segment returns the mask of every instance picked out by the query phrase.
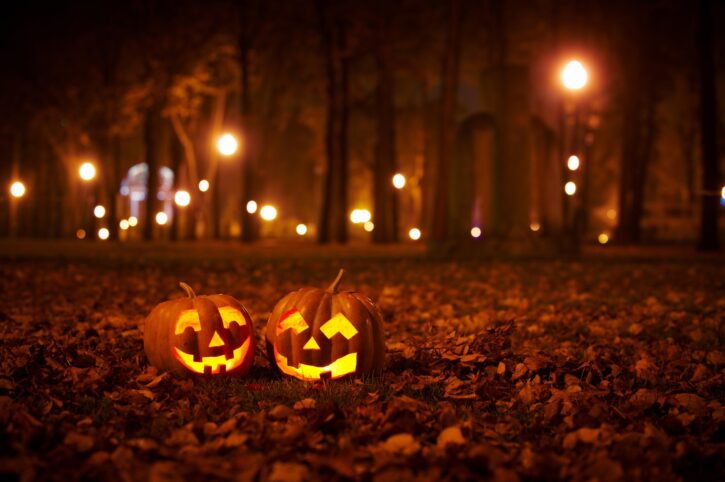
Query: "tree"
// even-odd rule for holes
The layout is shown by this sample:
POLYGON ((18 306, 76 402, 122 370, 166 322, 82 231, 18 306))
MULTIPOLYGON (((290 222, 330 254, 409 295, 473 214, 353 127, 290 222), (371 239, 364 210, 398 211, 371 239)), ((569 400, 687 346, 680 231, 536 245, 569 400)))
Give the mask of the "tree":
POLYGON ((710 0, 698 0, 698 22, 697 49, 699 53, 700 99, 701 142, 702 150, 702 188, 705 193, 701 205, 700 232, 698 249, 711 251, 719 249, 718 228, 718 214, 719 164, 717 140, 717 100, 715 86, 715 71, 713 59, 712 32, 712 6, 710 0))

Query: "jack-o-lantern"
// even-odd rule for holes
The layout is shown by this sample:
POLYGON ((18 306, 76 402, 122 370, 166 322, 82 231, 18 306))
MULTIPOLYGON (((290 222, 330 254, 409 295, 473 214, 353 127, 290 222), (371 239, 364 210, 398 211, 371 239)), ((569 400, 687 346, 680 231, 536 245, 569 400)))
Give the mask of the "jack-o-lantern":
POLYGON ((382 316, 379 309, 368 297, 356 292, 338 292, 338 287, 344 271, 340 270, 338 276, 328 289, 304 288, 290 293, 277 303, 268 321, 266 329, 266 340, 269 360, 283 373, 304 380, 337 379, 348 375, 368 373, 383 370, 385 347, 382 316))
POLYGON ((179 283, 189 297, 164 302, 156 306, 147 317, 144 332, 144 348, 150 363, 158 368, 165 369, 181 375, 190 373, 207 375, 226 374, 245 375, 251 367, 254 356, 254 342, 252 321, 245 308, 233 297, 221 294, 206 296, 196 296, 193 290, 184 283, 179 283))

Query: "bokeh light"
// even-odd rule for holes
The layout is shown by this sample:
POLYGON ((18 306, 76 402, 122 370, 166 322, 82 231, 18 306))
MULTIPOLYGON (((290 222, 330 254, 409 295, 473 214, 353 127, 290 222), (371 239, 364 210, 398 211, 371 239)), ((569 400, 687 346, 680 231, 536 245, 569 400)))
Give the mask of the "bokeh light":
POLYGON ((236 137, 229 133, 221 135, 217 142, 217 148, 220 153, 225 156, 230 156, 236 153, 238 149, 238 142, 236 137))
POLYGON ((20 198, 24 196, 26 192, 26 189, 24 185, 21 181, 16 181, 12 183, 10 187, 10 191, 11 195, 15 198, 20 198))
POLYGON ((567 165, 568 169, 572 171, 576 171, 579 167, 580 165, 580 161, 579 157, 575 155, 571 155, 568 159, 567 161, 567 165))
POLYGON ((470 233, 473 238, 477 239, 481 237, 482 233, 482 231, 480 227, 475 226, 471 228, 470 233))
POLYGON ((174 196, 174 200, 177 206, 184 207, 189 206, 191 199, 190 193, 184 190, 178 190, 174 196))
POLYGON ((158 211, 155 216, 155 220, 157 224, 162 226, 166 224, 168 221, 168 216, 165 212, 161 211, 158 211))
POLYGON ((271 221, 276 218, 278 213, 276 208, 271 205, 263 205, 260 210, 260 216, 266 221, 271 221))
POLYGON ((296 233, 301 236, 303 236, 307 234, 308 230, 307 226, 304 224, 301 223, 296 226, 296 233))
POLYGON ((586 85, 588 78, 588 74, 582 63, 573 59, 564 68, 561 75, 562 81, 565 87, 570 90, 580 90, 586 85))
POLYGON ((201 179, 198 184, 198 188, 200 192, 206 192, 208 191, 210 186, 209 181, 205 180, 207 179, 201 179))
POLYGON ((129 229, 129 225, 130 226, 128 219, 124 219, 120 221, 119 224, 120 229, 125 231, 125 230, 129 229))
POLYGON ((83 229, 78 229, 76 232, 76 237, 81 240, 85 239, 86 237, 86 231, 83 229))
POLYGON ((609 236, 605 233, 600 233, 598 237, 598 242, 603 245, 608 243, 609 239, 609 236))
POLYGON ((109 230, 106 228, 100 228, 98 231, 98 238, 102 240, 106 240, 109 238, 110 234, 109 230))
POLYGON ((568 181, 565 185, 564 189, 566 194, 570 196, 574 195, 576 192, 577 188, 576 184, 572 181, 568 181))
POLYGON ((408 234, 410 239, 416 241, 420 239, 422 234, 419 228, 411 228, 408 234))
POLYGON ((532 222, 529 227, 530 227, 530 230, 534 232, 538 232, 539 231, 541 227, 539 223, 537 222, 532 222))
POLYGON ((128 219, 129 226, 132 227, 136 226, 138 223, 138 219, 134 216, 130 216, 128 219))
POLYGON ((247 202, 246 207, 246 211, 250 214, 255 214, 258 208, 257 202, 253 200, 251 200, 247 202))
POLYGON ((100 205, 96 205, 93 211, 94 216, 99 219, 101 219, 105 216, 106 212, 106 210, 104 206, 100 205))
POLYGON ((367 232, 372 232, 374 229, 374 223, 370 221, 368 221, 363 224, 363 229, 367 232))
POLYGON ((617 215, 617 211, 614 209, 608 209, 606 215, 608 219, 613 220, 615 219, 617 215))
POLYGON ((81 179, 85 181, 89 181, 95 178, 96 174, 96 168, 91 162, 85 162, 80 165, 79 171, 79 175, 81 179))
POLYGON ((393 176, 392 180, 393 186, 397 189, 403 189, 405 186, 407 181, 405 176, 403 174, 397 173, 393 176))
POLYGON ((371 214, 369 210, 365 209, 354 209, 350 214, 350 219, 352 223, 357 224, 365 223, 371 221, 371 214))

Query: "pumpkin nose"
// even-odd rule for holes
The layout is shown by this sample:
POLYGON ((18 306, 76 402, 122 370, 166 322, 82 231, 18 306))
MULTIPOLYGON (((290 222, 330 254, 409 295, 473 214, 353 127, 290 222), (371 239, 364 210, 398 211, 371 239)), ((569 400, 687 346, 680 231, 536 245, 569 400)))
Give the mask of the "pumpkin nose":
POLYGON ((312 336, 309 340, 303 347, 304 350, 320 350, 320 346, 312 336))
POLYGON ((224 342, 218 333, 218 332, 215 331, 213 336, 208 346, 211 348, 215 347, 224 346, 224 342))

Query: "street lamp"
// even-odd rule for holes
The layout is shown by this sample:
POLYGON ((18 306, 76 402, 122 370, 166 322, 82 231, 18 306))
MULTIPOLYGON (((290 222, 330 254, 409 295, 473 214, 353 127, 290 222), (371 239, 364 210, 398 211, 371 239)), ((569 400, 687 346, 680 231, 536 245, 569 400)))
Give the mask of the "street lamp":
POLYGON ((234 135, 227 133, 219 137, 217 144, 217 148, 220 154, 224 156, 231 156, 237 152, 238 148, 238 142, 234 135))
POLYGON ((16 181, 11 184, 10 189, 10 194, 15 198, 20 198, 24 196, 26 192, 26 189, 24 184, 20 181, 16 181))
POLYGON ((582 63, 577 60, 573 60, 568 62, 562 71, 561 77, 564 87, 570 90, 580 90, 587 85, 588 77, 588 73, 582 63))
POLYGON ((96 174, 96 169, 94 165, 90 162, 85 162, 81 164, 79 170, 79 174, 80 178, 84 181, 90 181, 95 178, 96 174))

